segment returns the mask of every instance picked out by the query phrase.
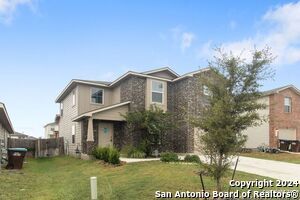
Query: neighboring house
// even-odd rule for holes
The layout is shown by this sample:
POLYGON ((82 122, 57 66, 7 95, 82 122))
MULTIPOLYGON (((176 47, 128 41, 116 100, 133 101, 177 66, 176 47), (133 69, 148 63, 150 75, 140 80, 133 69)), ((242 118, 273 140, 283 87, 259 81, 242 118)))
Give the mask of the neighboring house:
POLYGON ((271 147, 280 148, 283 150, 287 150, 299 152, 300 150, 300 90, 292 85, 277 88, 269 91, 263 92, 263 96, 259 101, 267 105, 266 109, 260 111, 260 115, 268 118, 268 120, 258 127, 249 128, 245 132, 246 135, 248 135, 248 139, 246 143, 246 148, 256 148, 261 145, 266 145, 271 147))
POLYGON ((4 104, 0 102, 0 149, 6 149, 7 147, 7 139, 9 136, 9 135, 14 133, 14 130, 11 122, 7 112, 6 108, 4 104))
POLYGON ((57 138, 59 137, 58 124, 55 122, 51 122, 53 123, 49 123, 44 126, 45 131, 45 135, 44 136, 46 139, 51 138, 57 138))
POLYGON ((36 139, 36 138, 25 134, 23 133, 15 132, 9 136, 9 138, 16 139, 36 139))
POLYGON ((74 154, 76 149, 85 154, 90 152, 93 147, 98 146, 107 146, 112 145, 120 149, 125 145, 131 144, 136 145, 141 141, 140 134, 132 134, 127 131, 126 127, 126 123, 121 115, 129 111, 148 109, 153 103, 164 110, 175 113, 174 122, 181 125, 172 133, 168 133, 167 137, 162 140, 164 150, 169 150, 177 152, 194 152, 197 145, 195 139, 196 130, 186 121, 193 115, 198 114, 202 105, 207 103, 207 97, 208 93, 204 86, 199 83, 199 76, 209 73, 207 68, 188 73, 181 76, 167 67, 140 73, 129 71, 114 81, 110 82, 81 80, 73 79, 64 89, 56 99, 56 103, 60 103, 60 114, 57 118, 60 136, 64 138, 66 144, 65 146, 70 154, 74 154))

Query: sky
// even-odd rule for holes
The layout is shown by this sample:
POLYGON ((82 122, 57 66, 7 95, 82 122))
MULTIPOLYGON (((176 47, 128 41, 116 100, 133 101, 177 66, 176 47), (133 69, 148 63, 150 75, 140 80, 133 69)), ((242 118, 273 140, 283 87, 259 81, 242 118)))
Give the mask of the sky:
POLYGON ((79 0, 0 0, 0 102, 5 103, 15 131, 39 137, 44 135, 44 125, 54 120, 55 115, 58 111, 59 105, 55 103, 55 99, 71 79, 81 79, 111 81, 129 70, 141 72, 161 67, 168 66, 180 74, 196 70, 207 66, 208 61, 212 59, 215 47, 220 47, 224 50, 248 58, 251 51, 255 47, 259 49, 268 45, 276 59, 271 66, 277 71, 274 80, 265 81, 262 91, 290 84, 300 87, 300 1, 261 0, 225 1, 210 0, 205 1, 177 0, 152 1, 140 0, 115 1, 79 0))

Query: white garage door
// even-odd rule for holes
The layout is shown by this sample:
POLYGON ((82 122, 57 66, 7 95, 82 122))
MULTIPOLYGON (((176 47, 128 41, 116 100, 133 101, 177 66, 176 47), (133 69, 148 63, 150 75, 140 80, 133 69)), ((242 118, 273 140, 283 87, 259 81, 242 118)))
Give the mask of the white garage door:
POLYGON ((279 137, 279 139, 286 140, 296 140, 296 129, 279 129, 278 135, 279 137))

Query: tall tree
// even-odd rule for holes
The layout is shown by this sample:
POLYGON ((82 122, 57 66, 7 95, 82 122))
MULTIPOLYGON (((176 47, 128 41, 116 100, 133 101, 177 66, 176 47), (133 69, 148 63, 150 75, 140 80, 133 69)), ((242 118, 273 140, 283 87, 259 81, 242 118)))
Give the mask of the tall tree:
POLYGON ((210 92, 208 105, 204 107, 203 112, 193 120, 194 125, 202 131, 200 138, 204 154, 211 163, 203 164, 208 173, 216 182, 216 190, 221 191, 222 187, 221 180, 227 170, 229 169, 232 159, 243 146, 247 138, 241 133, 249 127, 257 126, 264 120, 257 112, 267 106, 257 101, 262 96, 259 90, 263 81, 273 77, 274 72, 270 66, 273 58, 268 47, 262 50, 254 50, 252 53, 251 61, 247 61, 231 54, 227 54, 218 49, 219 56, 216 56, 213 61, 209 63, 210 71, 210 76, 202 77, 200 79, 201 84, 206 86, 210 92))

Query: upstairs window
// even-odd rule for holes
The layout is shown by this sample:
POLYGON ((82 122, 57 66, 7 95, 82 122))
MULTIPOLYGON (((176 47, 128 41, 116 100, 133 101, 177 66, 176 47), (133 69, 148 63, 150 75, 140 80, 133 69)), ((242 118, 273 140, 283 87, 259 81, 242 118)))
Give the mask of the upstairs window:
POLYGON ((95 88, 91 88, 91 102, 97 104, 103 104, 103 89, 95 88))
POLYGON ((210 92, 207 86, 205 84, 203 87, 203 94, 206 96, 210 96, 210 92))
POLYGON ((292 110, 292 99, 289 97, 285 97, 284 100, 284 110, 286 113, 290 113, 292 110))
POLYGON ((157 81, 152 81, 152 103, 161 103, 162 105, 163 101, 163 94, 164 90, 163 86, 163 82, 157 81))
POLYGON ((75 106, 76 104, 76 98, 75 91, 73 91, 72 94, 72 106, 75 106))

